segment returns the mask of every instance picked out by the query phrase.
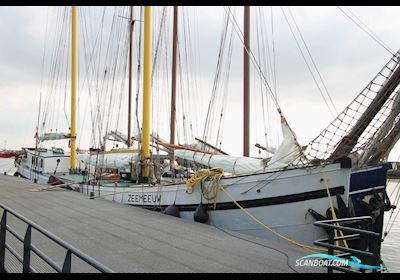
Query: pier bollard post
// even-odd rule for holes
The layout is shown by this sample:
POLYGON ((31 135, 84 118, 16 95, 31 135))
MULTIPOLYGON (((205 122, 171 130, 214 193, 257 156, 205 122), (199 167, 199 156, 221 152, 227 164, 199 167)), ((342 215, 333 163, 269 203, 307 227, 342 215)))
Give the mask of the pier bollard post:
POLYGON ((90 199, 94 199, 95 195, 94 197, 94 192, 92 192, 94 191, 90 192, 90 199))
POLYGON ((4 170, 4 175, 7 176, 7 172, 5 171, 4 170))

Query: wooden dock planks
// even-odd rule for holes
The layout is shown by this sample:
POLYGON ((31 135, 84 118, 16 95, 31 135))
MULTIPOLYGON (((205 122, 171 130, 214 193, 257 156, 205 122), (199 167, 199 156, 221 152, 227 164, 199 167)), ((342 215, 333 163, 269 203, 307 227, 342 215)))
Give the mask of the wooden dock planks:
MULTIPOLYGON (((0 175, 0 202, 4 204, 63 239, 83 252, 117 272, 293 272, 293 268, 299 272, 326 272, 326 269, 306 268, 295 267, 295 260, 310 253, 293 247, 242 235, 238 238, 211 226, 197 223, 130 206, 103 200, 92 200, 74 191, 31 191, 41 186, 19 178, 0 175), (259 243, 250 242, 245 239, 259 243)), ((35 234, 32 242, 61 264, 64 255, 62 251, 35 234)), ((84 264, 75 262, 73 266, 73 272, 90 272, 84 264)), ((21 234, 25 231, 23 226, 14 224, 21 234)), ((39 265, 39 271, 47 271, 39 265)))

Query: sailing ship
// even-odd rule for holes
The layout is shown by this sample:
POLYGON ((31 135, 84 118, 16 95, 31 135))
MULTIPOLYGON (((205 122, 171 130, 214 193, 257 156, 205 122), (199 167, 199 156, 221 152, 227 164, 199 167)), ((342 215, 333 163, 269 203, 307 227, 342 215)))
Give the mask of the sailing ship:
MULTIPOLYGON (((399 84, 398 74, 399 70, 398 55, 391 59, 392 65, 385 65, 380 74, 388 69, 387 79, 375 93, 376 100, 367 106, 361 118, 343 130, 345 135, 330 146, 326 145, 325 158, 318 155, 310 159, 311 151, 307 156, 296 139, 279 107, 282 128, 285 139, 269 161, 249 158, 249 135, 248 131, 249 113, 249 78, 250 50, 248 37, 250 8, 245 6, 244 58, 245 64, 244 93, 244 121, 245 125, 244 140, 244 156, 240 157, 186 150, 184 148, 172 149, 171 163, 175 156, 195 162, 212 169, 201 170, 184 183, 155 182, 151 175, 154 166, 150 161, 150 118, 151 34, 151 7, 145 7, 145 26, 143 118, 141 162, 131 174, 140 174, 133 185, 130 181, 110 183, 94 181, 82 184, 78 187, 82 193, 95 197, 99 197, 121 203, 157 211, 213 225, 220 228, 284 242, 291 240, 309 245, 315 240, 326 236, 325 231, 314 228, 313 224, 316 220, 354 216, 364 214, 374 215, 376 219, 375 229, 382 234, 382 224, 383 214, 390 205, 385 192, 386 182, 386 172, 391 166, 381 164, 360 168, 355 161, 353 152, 358 140, 399 84), (378 200, 384 207, 373 208, 371 198, 378 200)), ((174 92, 175 82, 173 73, 171 112, 171 139, 170 147, 174 147, 174 117, 174 92)), ((341 115, 333 122, 334 127, 338 127, 340 119, 341 115)), ((312 149, 317 142, 318 136, 307 148, 312 149)), ((174 6, 174 14, 176 18, 178 8, 174 6)), ((174 39, 178 31, 174 24, 174 39)), ((375 161, 365 161, 366 164, 379 163, 375 161)), ((173 57, 173 70, 176 57, 173 57)), ((320 136, 325 137, 325 131, 320 136)), ((370 151, 365 149, 366 155, 370 151)))
MULTIPOLYGON (((107 169, 111 172, 117 171, 117 173, 125 171, 129 166, 135 156, 136 151, 131 148, 131 143, 125 139, 130 139, 130 129, 128 129, 128 137, 121 141, 121 133, 112 131, 105 135, 102 147, 102 149, 92 149, 85 151, 76 148, 77 138, 77 63, 78 56, 77 42, 77 7, 73 6, 71 9, 71 99, 71 122, 69 123, 70 133, 54 132, 49 132, 39 135, 39 129, 40 109, 39 110, 38 123, 35 135, 35 148, 23 148, 23 153, 15 159, 15 165, 17 169, 14 175, 29 179, 37 183, 46 184, 72 184, 82 182, 89 176, 90 166, 94 166, 100 161, 103 168, 107 169), (106 142, 109 138, 118 140, 127 145, 127 148, 112 149, 108 151, 104 150, 106 142), (69 152, 59 147, 46 148, 41 145, 48 141, 69 141, 69 152)), ((109 173, 104 174, 100 171, 100 177, 104 180, 108 179, 113 180, 119 179, 119 175, 115 176, 109 173)), ((95 177, 99 170, 91 170, 92 175, 95 177)), ((52 61, 50 63, 59 64, 63 64, 58 61, 52 61)), ((132 12, 131 10, 130 25, 132 28, 132 12)), ((129 98, 131 95, 131 85, 129 85, 129 98)), ((53 54, 52 59, 56 60, 57 55, 53 54)), ((129 106, 129 115, 128 120, 131 120, 129 106)), ((131 78, 131 64, 129 75, 131 78)), ((64 35, 60 34, 59 40, 64 35)), ((43 131, 45 122, 43 119, 43 131)), ((134 30, 130 29, 131 35, 134 30)), ((55 51, 59 51, 56 47, 55 51)))
POLYGON ((77 135, 76 113, 77 97, 77 21, 77 8, 74 6, 71 7, 71 88, 70 133, 55 132, 43 133, 43 135, 38 135, 39 123, 37 126, 35 137, 35 148, 23 148, 24 153, 15 159, 15 165, 17 169, 14 175, 29 179, 37 183, 45 184, 50 183, 57 183, 54 176, 69 176, 73 178, 75 182, 83 181, 83 177, 79 172, 80 166, 77 166, 77 162, 76 158, 78 152, 76 147, 77 135), (70 151, 68 152, 61 148, 54 147, 50 149, 39 146, 44 142, 49 141, 64 141, 69 140, 70 151))
MULTIPOLYGON (((376 164, 386 157, 376 150, 371 154, 372 148, 365 148, 373 142, 364 141, 364 146, 356 146, 359 139, 368 128, 382 108, 397 112, 387 103, 399 83, 398 56, 393 57, 380 73, 386 80, 378 83, 374 78, 371 85, 381 85, 377 90, 368 86, 366 92, 375 94, 376 100, 367 105, 361 113, 362 118, 353 118, 354 122, 343 128, 343 115, 347 114, 346 109, 330 126, 308 145, 308 152, 300 146, 295 135, 278 106, 284 140, 269 160, 249 158, 249 104, 250 62, 249 29, 250 7, 245 7, 244 58, 244 100, 244 150, 243 157, 228 156, 213 148, 208 150, 188 147, 175 144, 176 45, 174 45, 172 85, 170 142, 166 143, 157 136, 151 134, 150 122, 151 106, 151 7, 145 7, 144 26, 143 120, 140 135, 140 157, 136 157, 136 151, 125 150, 121 153, 131 154, 130 170, 122 172, 115 166, 121 180, 111 182, 102 176, 89 179, 85 170, 76 165, 76 125, 73 121, 74 107, 71 108, 71 134, 47 134, 38 139, 70 139, 72 148, 69 154, 59 149, 40 149, 37 144, 35 149, 27 149, 26 159, 17 162, 18 174, 36 181, 47 183, 50 176, 79 189, 82 193, 152 210, 160 211, 180 217, 210 224, 224 229, 285 242, 289 239, 309 245, 315 240, 326 236, 325 232, 312 226, 315 220, 374 213, 376 231, 381 233, 383 214, 389 204, 385 195, 387 165, 376 164), (199 171, 186 181, 155 179, 155 164, 151 162, 151 138, 169 152, 171 166, 177 158, 196 162, 207 169, 199 171), (323 142, 332 128, 342 128, 342 134, 330 142, 323 142), (364 150, 362 167, 354 159, 354 154, 364 150), (378 208, 373 205, 372 200, 382 202, 378 208), (367 166, 373 162, 376 166, 367 166)), ((391 134, 394 130, 390 125, 396 118, 387 118, 386 133, 382 132, 379 141, 390 147, 395 139, 391 134)), ((129 145, 131 138, 115 131, 105 135, 121 139, 129 145)), ((173 43, 176 44, 178 7, 174 7, 173 43)), ((108 153, 101 149, 91 151, 94 156, 108 153)), ((347 109, 360 102, 357 98, 347 109)), ((72 96, 76 92, 72 83, 72 96)))

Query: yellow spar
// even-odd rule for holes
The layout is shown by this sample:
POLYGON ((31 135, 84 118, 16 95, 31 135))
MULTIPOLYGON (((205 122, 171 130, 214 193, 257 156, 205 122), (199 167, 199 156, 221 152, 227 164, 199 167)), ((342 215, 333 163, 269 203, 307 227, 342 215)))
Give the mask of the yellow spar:
POLYGON ((144 22, 144 82, 143 105, 143 113, 142 136, 142 156, 144 165, 142 169, 142 177, 149 178, 150 168, 149 169, 150 161, 150 125, 151 103, 151 7, 147 6, 145 7, 144 22))
POLYGON ((71 132, 70 153, 70 172, 74 172, 76 168, 76 102, 77 68, 77 40, 76 36, 77 26, 77 10, 76 6, 72 6, 71 12, 72 14, 72 43, 71 47, 72 51, 71 58, 72 58, 71 65, 71 132))

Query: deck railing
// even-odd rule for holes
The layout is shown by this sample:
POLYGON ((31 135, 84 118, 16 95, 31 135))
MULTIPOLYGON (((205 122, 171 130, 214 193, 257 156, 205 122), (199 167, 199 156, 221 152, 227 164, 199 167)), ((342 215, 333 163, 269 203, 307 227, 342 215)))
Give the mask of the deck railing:
POLYGON ((107 273, 112 273, 113 271, 87 255, 81 252, 74 247, 53 234, 4 205, 0 203, 0 207, 3 211, 0 224, 0 273, 7 273, 6 254, 7 249, 22 265, 22 272, 27 273, 38 272, 31 266, 31 252, 33 252, 41 259, 57 272, 62 273, 71 273, 72 261, 72 256, 74 256, 88 264, 91 267, 100 272, 107 273), (51 241, 66 249, 63 265, 61 266, 32 244, 32 229, 33 229, 40 233, 50 241, 51 241), (8 216, 11 215, 26 224, 27 228, 24 236, 22 236, 14 229, 7 224, 8 216), (6 242, 6 239, 7 231, 23 244, 23 257, 18 253, 15 248, 12 248, 10 244, 6 242))

